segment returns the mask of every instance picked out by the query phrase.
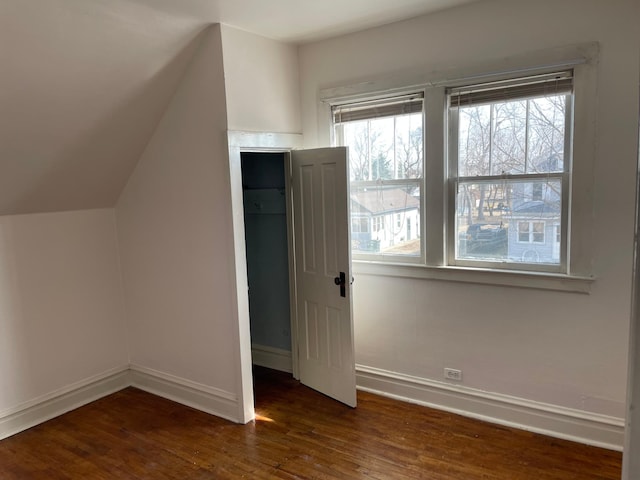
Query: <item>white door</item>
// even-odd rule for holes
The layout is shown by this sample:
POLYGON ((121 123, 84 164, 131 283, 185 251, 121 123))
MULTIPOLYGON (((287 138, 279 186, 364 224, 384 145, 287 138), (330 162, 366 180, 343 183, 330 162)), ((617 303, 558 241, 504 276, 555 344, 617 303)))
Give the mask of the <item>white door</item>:
POLYGON ((350 257, 347 151, 345 147, 292 151, 295 248, 299 360, 299 376, 302 383, 350 406, 356 407, 355 363, 353 336, 350 257))

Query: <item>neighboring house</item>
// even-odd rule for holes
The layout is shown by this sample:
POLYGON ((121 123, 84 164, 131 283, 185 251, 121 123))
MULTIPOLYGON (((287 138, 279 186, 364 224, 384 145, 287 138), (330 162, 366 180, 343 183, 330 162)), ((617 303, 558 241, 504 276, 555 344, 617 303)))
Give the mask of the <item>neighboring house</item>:
POLYGON ((526 202, 514 209, 510 217, 508 233, 508 256, 510 260, 532 263, 558 263, 560 256, 560 217, 559 202, 547 202, 539 200, 526 202))
POLYGON ((351 194, 351 236, 353 249, 359 251, 378 252, 417 239, 420 235, 419 213, 420 201, 400 188, 388 189, 373 188, 364 190, 351 194))
MULTIPOLYGON (((558 264, 560 260, 561 216, 559 187, 551 182, 524 182, 511 185, 508 193, 498 194, 492 202, 493 215, 487 216, 487 211, 483 220, 470 225, 460 233, 458 254, 463 258, 508 260, 513 262, 558 264)), ((477 196, 475 202, 477 208, 478 203, 477 196)), ((485 207, 490 208, 487 201, 485 207)))

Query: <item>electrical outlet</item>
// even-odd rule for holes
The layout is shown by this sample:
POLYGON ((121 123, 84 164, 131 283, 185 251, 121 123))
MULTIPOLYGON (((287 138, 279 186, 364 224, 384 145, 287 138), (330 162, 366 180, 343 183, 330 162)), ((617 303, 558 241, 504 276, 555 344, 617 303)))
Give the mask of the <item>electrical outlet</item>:
POLYGON ((444 378, 448 380, 461 381, 462 379, 462 371, 457 369, 449 368, 444 368, 444 378))

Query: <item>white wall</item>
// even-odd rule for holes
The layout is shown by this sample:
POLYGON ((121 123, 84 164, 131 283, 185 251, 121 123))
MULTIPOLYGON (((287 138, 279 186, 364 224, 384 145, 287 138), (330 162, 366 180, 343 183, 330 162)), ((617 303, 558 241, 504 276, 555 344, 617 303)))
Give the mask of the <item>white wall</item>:
MULTIPOLYGON (((623 480, 631 480, 640 477, 640 456, 636 453, 640 451, 640 411, 637 407, 640 403, 640 285, 640 244, 636 238, 636 245, 634 279, 634 293, 629 340, 629 362, 626 425, 623 466, 623 480)), ((637 225, 640 225, 640 205, 638 205, 637 220, 637 225)))
POLYGON ((301 122, 297 50, 296 46, 281 43, 222 24, 222 37, 229 129, 262 132, 297 133, 301 132, 301 122))
POLYGON ((3 412, 18 411, 23 405, 97 376, 128 367, 124 319, 124 309, 118 259, 114 209, 102 209, 68 212, 0 217, 0 420, 3 412))
POLYGON ((599 90, 597 101, 597 124, 595 181, 593 186, 594 224, 593 274, 597 278, 589 295, 473 284, 359 275, 355 264, 354 302, 356 358, 358 364, 426 379, 442 380, 444 366, 463 369, 463 386, 620 418, 624 417, 632 259, 638 99, 638 2, 623 0, 605 2, 594 0, 544 0, 536 2, 497 1, 486 1, 347 36, 301 46, 299 53, 305 146, 328 145, 329 139, 328 116, 317 100, 320 89, 417 74, 457 69, 540 50, 593 41, 600 41, 599 90))
POLYGON ((233 318, 233 281, 230 195, 226 138, 226 114, 220 28, 216 25, 207 29, 178 89, 121 197, 116 208, 127 312, 132 364, 234 395, 238 389, 237 354, 237 330, 233 318))
MULTIPOLYGON (((629 367, 627 400, 627 411, 623 465, 623 480, 630 480, 640 477, 640 456, 636 453, 640 451, 640 411, 637 407, 640 403, 640 244, 639 240, 640 214, 640 174, 636 188, 636 231, 635 254, 634 287, 629 347, 629 367)), ((640 167, 640 145, 639 143, 638 162, 640 167)), ((638 44, 638 54, 640 57, 640 38, 638 44)), ((640 90, 640 77, 638 86, 640 90)))

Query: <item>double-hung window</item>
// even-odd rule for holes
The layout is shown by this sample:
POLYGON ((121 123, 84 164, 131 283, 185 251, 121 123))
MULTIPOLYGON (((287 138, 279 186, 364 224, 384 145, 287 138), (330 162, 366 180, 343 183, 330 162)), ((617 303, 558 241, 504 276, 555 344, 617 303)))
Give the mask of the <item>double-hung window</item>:
POLYGON ((352 227, 364 222, 372 225, 372 229, 351 228, 352 253, 356 259, 410 260, 422 258, 421 221, 424 163, 423 106, 423 92, 376 100, 333 106, 332 112, 336 144, 349 146, 350 204, 352 227))
POLYGON ((449 135, 449 163, 448 260, 451 265, 475 266, 560 272, 566 271, 566 245, 571 167, 571 148, 573 92, 572 72, 568 71, 511 80, 448 89, 449 135), (558 250, 558 236, 562 245, 558 250))
MULTIPOLYGON (((355 260, 423 264, 443 272, 442 267, 466 267, 487 270, 512 270, 566 274, 585 271, 584 254, 568 258, 569 245, 585 247, 589 240, 579 236, 588 232, 587 218, 570 212, 570 201, 588 201, 584 194, 590 161, 587 147, 578 144, 580 162, 577 176, 572 171, 574 130, 585 146, 589 144, 587 115, 590 107, 588 91, 593 92, 593 76, 588 67, 574 66, 567 70, 496 78, 481 84, 456 80, 450 85, 440 81, 412 93, 363 101, 331 102, 334 143, 349 147, 350 195, 352 253, 355 260), (574 109, 579 110, 580 122, 574 129, 574 109), (573 86, 578 84, 580 89, 577 98, 573 86), (571 191, 575 179, 579 187, 571 191), (570 242, 571 235, 581 241, 570 242)), ((463 271, 456 268, 449 271, 453 276, 463 271)))

